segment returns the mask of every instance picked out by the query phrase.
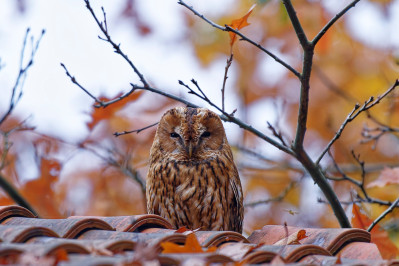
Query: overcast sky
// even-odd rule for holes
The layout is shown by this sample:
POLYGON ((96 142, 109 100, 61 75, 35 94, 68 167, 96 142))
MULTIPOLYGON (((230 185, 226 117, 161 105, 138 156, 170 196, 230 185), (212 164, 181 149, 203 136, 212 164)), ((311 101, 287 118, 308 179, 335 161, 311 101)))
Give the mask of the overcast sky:
MULTIPOLYGON (((60 136, 71 141, 81 139, 87 131, 85 123, 89 118, 87 114, 92 100, 71 83, 60 66, 62 61, 80 82, 95 95, 104 94, 111 97, 123 90, 129 90, 128 84, 138 79, 119 57, 113 53, 111 47, 97 38, 99 31, 82 0, 26 0, 27 8, 23 15, 17 10, 16 0, 2 0, 0 4, 0 56, 4 67, 0 72, 0 112, 4 111, 8 105, 12 87, 18 72, 18 66, 23 37, 28 26, 36 39, 40 34, 41 30, 45 28, 46 32, 35 59, 35 64, 28 74, 24 89, 24 95, 14 112, 25 118, 30 117, 30 124, 36 126, 42 132, 60 136)), ((121 42, 124 50, 152 83, 172 91, 183 90, 176 84, 179 79, 189 81, 192 77, 200 81, 202 86, 215 100, 219 100, 216 88, 220 88, 224 71, 225 59, 217 61, 207 69, 201 68, 194 59, 190 46, 183 41, 177 42, 184 34, 183 19, 180 12, 182 8, 175 0, 136 0, 139 4, 139 12, 144 12, 143 19, 152 26, 155 32, 148 37, 142 38, 136 31, 131 22, 120 17, 121 9, 125 0, 99 1, 92 0, 92 4, 100 16, 100 6, 105 6, 112 36, 117 42, 121 42)), ((399 24, 399 0, 387 11, 375 8, 375 4, 363 1, 348 13, 348 25, 359 39, 376 46, 387 46, 397 50, 399 55, 399 35, 397 31, 399 24)), ((226 6, 233 0, 202 1, 190 1, 200 11, 210 15, 224 11, 226 6)), ((337 12, 348 2, 336 4, 336 1, 324 1, 332 13, 337 12)), ((230 109, 234 108, 236 102, 233 96, 229 101, 230 109)), ((229 78, 234 78, 234 67, 229 78)), ((253 108, 270 108, 266 106, 253 108)), ((255 120, 265 118, 250 118, 255 120)), ((273 114, 271 109, 268 113, 273 114)))

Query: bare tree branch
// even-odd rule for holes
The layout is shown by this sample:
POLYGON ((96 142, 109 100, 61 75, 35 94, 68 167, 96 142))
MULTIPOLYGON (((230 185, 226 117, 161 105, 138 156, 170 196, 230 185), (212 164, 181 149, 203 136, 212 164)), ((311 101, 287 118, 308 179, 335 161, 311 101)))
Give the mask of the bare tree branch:
POLYGON ((203 92, 200 88, 198 84, 195 80, 192 80, 193 84, 196 86, 199 91, 199 94, 195 91, 189 86, 183 82, 179 80, 179 84, 185 87, 189 90, 189 93, 194 95, 198 97, 217 109, 218 111, 222 113, 221 118, 223 120, 227 122, 231 122, 236 124, 242 128, 243 128, 253 133, 257 136, 266 141, 270 144, 283 151, 290 155, 294 156, 293 152, 290 148, 285 146, 281 144, 269 137, 265 135, 256 129, 251 126, 246 124, 240 120, 236 118, 231 114, 228 113, 212 102, 203 92))
POLYGON ((386 217, 386 215, 393 211, 393 210, 397 205, 399 202, 399 198, 397 198, 391 205, 388 209, 383 212, 377 219, 373 221, 371 225, 368 227, 367 231, 370 232, 382 219, 386 217))
POLYGON ((75 77, 70 74, 66 67, 63 63, 60 63, 60 64, 64 69, 66 73, 66 75, 70 78, 72 83, 76 85, 81 89, 88 95, 96 102, 101 102, 93 95, 81 85, 80 84, 76 79, 75 77))
POLYGON ((290 0, 283 0, 283 4, 284 4, 292 24, 297 35, 297 37, 303 49, 306 50, 310 45, 310 44, 298 18, 296 14, 296 12, 290 0))
POLYGON ((318 42, 324 35, 333 24, 340 18, 350 9, 356 5, 360 0, 355 0, 348 5, 340 12, 333 17, 323 28, 315 37, 312 41, 312 45, 315 46, 318 42))
POLYGON ((80 147, 90 152, 110 165, 114 167, 120 171, 125 175, 133 179, 138 184, 139 184, 141 191, 145 197, 146 190, 145 185, 146 187, 145 181, 140 176, 140 175, 137 170, 131 167, 128 162, 129 160, 123 157, 127 157, 125 156, 124 156, 114 149, 109 149, 101 147, 97 147, 97 148, 101 148, 107 152, 109 156, 105 156, 96 150, 84 144, 80 147), (119 156, 119 161, 118 159, 119 156))
POLYGON ((356 104, 354 108, 341 125, 339 129, 335 135, 330 142, 329 142, 316 161, 317 164, 319 164, 321 160, 324 156, 325 154, 331 147, 335 142, 337 140, 338 140, 348 123, 352 121, 361 113, 368 110, 379 103, 380 101, 390 93, 398 86, 399 86, 399 80, 396 80, 394 84, 386 91, 381 95, 377 97, 374 101, 374 97, 370 97, 361 107, 359 104, 356 104))
POLYGON ((150 125, 142 128, 130 131, 116 132, 114 134, 115 137, 118 137, 122 135, 133 133, 137 133, 137 134, 145 130, 154 126, 158 125, 159 122, 157 122, 155 123, 150 125))
POLYGON ((225 90, 226 82, 228 78, 227 73, 228 75, 228 71, 232 63, 233 59, 233 54, 232 52, 229 58, 228 58, 226 63, 224 76, 223 81, 222 90, 221 88, 222 100, 222 110, 225 111, 225 90))
POLYGON ((148 87, 149 85, 143 75, 133 63, 126 54, 122 52, 120 48, 120 44, 116 44, 111 38, 109 34, 108 27, 106 19, 106 14, 103 7, 102 9, 104 20, 100 21, 97 17, 90 4, 90 0, 84 0, 87 8, 96 22, 98 26, 102 32, 104 34, 105 38, 99 36, 100 39, 105 41, 109 43, 114 48, 115 52, 124 58, 126 62, 127 62, 137 75, 145 87, 148 87))
POLYGON ((39 47, 41 40, 45 33, 45 30, 43 29, 36 43, 33 43, 33 36, 32 41, 31 54, 28 60, 28 62, 24 65, 25 52, 27 39, 31 30, 28 28, 25 35, 22 47, 20 58, 19 72, 13 87, 10 102, 8 109, 4 115, 0 119, 0 126, 4 122, 14 109, 16 105, 22 97, 23 92, 22 90, 27 73, 27 72, 34 63, 34 57, 39 47))

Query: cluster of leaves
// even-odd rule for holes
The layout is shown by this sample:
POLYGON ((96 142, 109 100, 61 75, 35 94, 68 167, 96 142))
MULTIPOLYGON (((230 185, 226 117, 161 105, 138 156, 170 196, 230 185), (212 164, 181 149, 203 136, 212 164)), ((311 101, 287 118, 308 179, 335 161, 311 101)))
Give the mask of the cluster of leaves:
MULTIPOLYGON (((133 86, 132 94, 117 94, 114 98, 94 97, 97 107, 93 107, 87 126, 90 132, 78 143, 66 143, 59 139, 42 135, 12 116, 0 125, 2 144, 0 148, 1 162, 0 175, 14 185, 39 214, 44 217, 63 217, 73 214, 113 215, 143 213, 146 163, 155 128, 115 138, 115 132, 146 127, 149 121, 156 122, 164 111, 177 103, 157 95, 157 106, 135 108, 133 103, 146 102, 149 93, 133 86), (22 176, 24 165, 22 154, 33 157, 39 174, 31 181, 22 176), (118 99, 114 104, 102 104, 118 99)), ((397 78, 396 58, 391 49, 375 47, 356 39, 342 18, 321 38, 316 48, 310 82, 311 88, 305 147, 317 156, 329 142, 358 103, 362 104, 372 96, 381 95, 397 78)), ((353 226, 365 228, 384 212, 398 196, 399 183, 398 164, 399 127, 398 92, 394 91, 380 103, 350 122, 343 133, 320 163, 326 174, 333 180, 332 186, 341 201, 351 207, 356 218, 351 221, 353 226), (361 213, 353 202, 360 204, 368 218, 361 213)), ((204 31, 204 22, 183 9, 186 21, 187 36, 199 61, 205 68, 215 61, 231 58, 225 73, 232 64, 234 68, 234 84, 224 83, 222 93, 229 97, 235 93, 240 101, 237 115, 244 117, 256 110, 276 110, 273 114, 257 112, 257 116, 273 119, 259 126, 262 131, 285 143, 294 138, 299 104, 299 83, 295 74, 265 55, 258 47, 240 41, 240 37, 230 30, 228 35, 215 27, 204 31), (260 104, 268 107, 259 109, 260 104)), ((318 208, 320 213, 312 213, 315 203, 309 204, 307 173, 290 155, 265 146, 263 140, 243 129, 240 140, 233 145, 245 190, 247 206, 245 229, 249 232, 266 224, 281 224, 287 221, 291 224, 305 224, 309 226, 334 227, 339 226, 327 205, 318 208)), ((282 3, 275 1, 259 1, 254 9, 248 1, 235 0, 232 8, 212 20, 219 24, 239 30, 251 23, 245 30, 259 44, 281 55, 295 69, 300 69, 302 61, 298 40, 282 3)), ((299 0, 293 4, 307 36, 315 36, 334 15, 322 2, 299 0)), ((376 225, 371 232, 376 242, 385 244, 395 237, 397 212, 388 213, 382 226, 376 225)), ((134 0, 128 0, 122 14, 141 30, 143 37, 153 34, 151 27, 143 22, 134 0)), ((6 192, 0 196, 0 204, 11 204, 12 200, 6 192)), ((398 256, 398 250, 391 246, 386 257, 398 256)), ((393 1, 372 1, 387 9, 393 1)), ((105 40, 109 39, 107 25, 96 22, 106 30, 105 40)), ((150 87, 144 79, 143 87, 150 87)), ((113 46, 118 54, 119 46, 113 46)), ((73 82, 78 82, 70 75, 73 82)))

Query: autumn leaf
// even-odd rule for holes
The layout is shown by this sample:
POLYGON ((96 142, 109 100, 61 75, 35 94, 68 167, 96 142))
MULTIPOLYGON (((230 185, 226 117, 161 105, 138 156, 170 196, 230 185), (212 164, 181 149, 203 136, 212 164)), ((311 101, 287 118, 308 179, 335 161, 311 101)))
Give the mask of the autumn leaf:
POLYGON ((181 227, 174 232, 177 233, 184 233, 188 231, 192 231, 188 229, 184 226, 182 227, 181 227))
MULTIPOLYGON (((251 24, 247 22, 247 20, 249 16, 252 12, 254 8, 257 5, 253 5, 246 14, 242 17, 241 18, 232 20, 231 24, 227 25, 236 30, 239 30, 251 24)), ((232 32, 229 32, 230 39, 232 40, 230 42, 231 48, 236 40, 236 34, 232 32)))
MULTIPOLYGON (((384 259, 391 259, 396 257, 399 255, 399 251, 397 247, 393 243, 388 236, 388 232, 384 230, 377 224, 371 231, 371 242, 376 244, 381 254, 384 259)), ((366 229, 372 222, 367 216, 361 213, 358 205, 354 204, 352 210, 353 217, 352 218, 352 226, 356 228, 366 229)))
POLYGON ((202 248, 195 234, 193 233, 192 233, 188 235, 184 246, 173 243, 171 242, 166 242, 160 244, 163 249, 162 253, 199 253, 212 252, 216 251, 217 247, 211 247, 205 250, 202 248))
POLYGON ((380 175, 376 180, 372 182, 367 185, 367 188, 378 187, 384 187, 391 184, 399 184, 399 167, 395 167, 397 168, 386 168, 383 170, 382 171, 380 175))
POLYGON ((306 235, 306 230, 302 229, 297 232, 290 235, 276 242, 274 245, 296 245, 301 244, 300 241, 301 240, 309 236, 306 235))
POLYGON ((174 232, 176 233, 180 233, 188 235, 189 234, 194 233, 200 230, 200 228, 199 228, 192 230, 189 229, 184 226, 182 227, 181 227, 174 232))
POLYGON ((304 239, 308 237, 306 234, 306 230, 302 229, 299 231, 298 230, 297 237, 298 242, 303 239, 304 239))

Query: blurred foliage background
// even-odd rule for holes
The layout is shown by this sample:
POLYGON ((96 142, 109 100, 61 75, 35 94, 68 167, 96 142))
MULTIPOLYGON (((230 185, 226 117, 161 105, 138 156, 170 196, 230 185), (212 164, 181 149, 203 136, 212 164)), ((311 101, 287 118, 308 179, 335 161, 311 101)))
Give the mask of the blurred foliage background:
MULTIPOLYGON (((156 127, 137 133, 115 137, 112 133, 141 128, 157 121, 166 110, 180 104, 169 99, 142 91, 104 109, 91 107, 85 135, 78 142, 68 142, 57 136, 50 136, 37 131, 17 113, 13 113, 0 127, 1 175, 14 185, 43 218, 59 218, 71 215, 98 215, 111 216, 145 213, 145 203, 143 191, 149 153, 156 127), (20 173, 28 161, 36 165, 38 176, 31 180, 24 180, 20 173)), ((305 144, 312 158, 316 158, 334 135, 357 102, 361 104, 371 96, 378 96, 388 89, 399 76, 399 47, 384 39, 374 41, 371 32, 369 42, 357 37, 356 31, 348 25, 352 9, 334 25, 317 45, 311 80, 311 90, 308 126, 305 144)), ((228 134, 236 136, 230 140, 240 172, 247 204, 263 200, 267 202, 246 206, 244 232, 249 233, 267 224, 284 224, 307 227, 339 227, 329 206, 318 202, 323 196, 310 178, 295 160, 251 134, 235 126, 228 126, 228 134)), ((234 101, 238 116, 263 132, 273 136, 267 125, 268 121, 290 141, 295 135, 300 84, 295 76, 254 46, 238 40, 233 49, 234 57, 226 89, 226 102, 234 101), (271 112, 273 119, 266 121, 271 112)), ((379 104, 350 123, 332 149, 332 156, 345 173, 358 180, 362 178, 361 167, 352 154, 353 150, 364 163, 366 187, 371 197, 393 202, 399 195, 399 171, 387 182, 375 182, 384 177, 384 172, 399 166, 399 133, 394 131, 375 139, 366 138, 375 132, 368 130, 383 126, 399 129, 399 91, 394 91, 379 104)), ((242 30, 246 35, 278 55, 296 69, 301 69, 302 57, 300 46, 284 7, 280 1, 265 1, 231 0, 229 5, 217 12, 208 12, 207 17, 223 26, 245 14, 253 4, 257 4, 248 21, 251 25, 242 30)), ((195 58, 204 69, 212 70, 217 62, 221 74, 230 51, 228 34, 212 27, 182 7, 177 7, 184 17, 183 36, 169 44, 168 49, 174 49, 174 42, 184 42, 189 45, 195 58)), ((334 2, 297 0, 293 3, 308 38, 313 38, 328 21, 346 5, 334 2)), ((140 12, 140 0, 125 0, 118 15, 108 21, 110 28, 116 20, 121 18, 131 21, 133 30, 140 32, 141 38, 148 39, 154 32, 153 26, 145 21, 146 13, 140 12)), ((376 9, 388 21, 394 14, 390 10, 397 1, 389 0, 360 1, 354 10, 364 4, 376 9)), ((331 182, 342 202, 351 202, 359 188, 348 182, 331 182)), ((396 243, 398 211, 394 211, 383 221, 382 226, 396 243)), ((362 211, 373 221, 388 207, 377 204, 361 204, 362 211)), ((223 78, 222 74, 210 93, 217 104, 221 102, 220 93, 223 78)), ((329 156, 325 156, 320 164, 331 173, 339 176, 329 156)), ((0 189, 0 205, 13 204, 13 200, 0 189)), ((22 0, 16 2, 22 13, 29 6, 22 0)), ((179 96, 191 99, 184 89, 180 87, 179 96)), ((199 5, 199 10, 212 10, 192 1, 193 6, 199 5)), ((345 204, 345 208, 351 216, 351 204, 345 204)), ((7 106, 0 106, 0 115, 7 110, 7 106)), ((149 60, 148 66, 163 63, 149 60)), ((116 97, 122 91, 115 91, 114 95, 105 99, 116 97)), ((138 52, 151 54, 151 50, 138 52)), ((144 75, 156 76, 155 72, 144 75)), ((166 90, 161 83, 158 88, 166 90)), ((196 73, 192 73, 192 78, 196 79, 196 73)), ((173 71, 167 67, 163 71, 173 71)))

